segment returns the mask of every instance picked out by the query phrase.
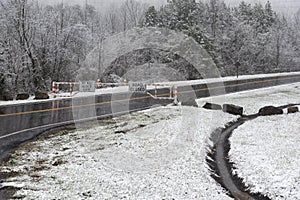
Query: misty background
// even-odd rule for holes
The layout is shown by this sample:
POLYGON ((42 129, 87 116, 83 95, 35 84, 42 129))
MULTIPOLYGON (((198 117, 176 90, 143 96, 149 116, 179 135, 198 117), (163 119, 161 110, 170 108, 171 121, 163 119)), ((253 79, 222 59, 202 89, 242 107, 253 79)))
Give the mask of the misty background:
MULTIPOLYGON (((107 82, 120 82, 126 72, 135 69, 149 72, 149 74, 164 66, 173 66, 176 74, 181 74, 182 76, 174 76, 174 81, 183 76, 186 81, 200 78, 192 69, 189 63, 177 55, 145 49, 131 52, 127 55, 123 55, 105 66, 103 64, 103 52, 102 47, 106 40, 119 33, 138 28, 164 28, 183 33, 193 38, 209 55, 213 60, 222 76, 300 71, 300 2, 294 0, 284 1, 275 0, 271 1, 265 1, 210 0, 172 0, 168 1, 156 0, 151 2, 143 0, 19 0, 0 0, 0 98, 11 99, 18 93, 27 93, 32 94, 37 90, 50 91, 52 81, 61 82, 83 80, 97 80, 98 78, 107 82)), ((108 48, 112 49, 112 44, 108 48)))
MULTIPOLYGON (((271 3, 275 11, 280 12, 281 12, 287 15, 294 14, 299 8, 300 10, 300 1, 298 0, 270 0, 271 3)), ((106 11, 112 4, 119 5, 124 2, 126 1, 124 0, 87 0, 88 4, 94 5, 99 11, 106 11)), ((84 5, 86 0, 38 0, 43 4, 54 4, 63 2, 67 4, 75 4, 84 5)), ((158 6, 163 5, 167 3, 167 0, 138 0, 138 2, 146 3, 146 4, 158 6)), ((229 5, 234 6, 235 6, 239 4, 242 0, 225 0, 223 1, 229 5)), ((245 2, 250 3, 260 3, 264 4, 268 1, 266 0, 244 0, 245 2)))

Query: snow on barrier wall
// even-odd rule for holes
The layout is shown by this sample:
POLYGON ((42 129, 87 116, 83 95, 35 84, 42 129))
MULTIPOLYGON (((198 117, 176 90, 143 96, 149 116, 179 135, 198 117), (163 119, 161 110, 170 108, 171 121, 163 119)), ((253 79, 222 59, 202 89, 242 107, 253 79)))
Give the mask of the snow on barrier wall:
MULTIPOLYGON (((124 93, 98 95, 94 97, 96 102, 92 105, 86 103, 87 97, 79 97, 76 101, 83 103, 72 106, 72 99, 51 100, 43 102, 32 102, 23 104, 7 105, 0 106, 0 159, 3 159, 9 151, 21 143, 37 136, 52 129, 64 127, 64 126, 74 124, 74 119, 73 115, 77 113, 83 113, 94 106, 97 118, 103 118, 115 116, 117 114, 126 114, 129 112, 146 109, 158 104, 165 105, 172 103, 172 100, 165 99, 161 100, 154 99, 148 95, 140 93, 133 93, 126 92, 124 93), (129 102, 129 108, 121 105, 129 102), (116 104, 121 106, 115 106, 116 104)), ((296 82, 300 82, 300 75, 286 75, 282 76, 277 76, 262 78, 257 78, 238 80, 234 80, 222 82, 216 82, 204 84, 200 84, 189 86, 182 86, 178 87, 178 97, 179 101, 192 95, 197 98, 208 97, 213 93, 213 95, 223 94, 225 89, 226 93, 230 93, 278 85, 296 82)), ((170 90, 166 88, 157 89, 156 94, 162 96, 166 95, 167 98, 170 94, 170 90)), ((82 121, 94 119, 96 117, 85 113, 85 117, 82 121)), ((151 94, 156 92, 152 89, 151 94)))

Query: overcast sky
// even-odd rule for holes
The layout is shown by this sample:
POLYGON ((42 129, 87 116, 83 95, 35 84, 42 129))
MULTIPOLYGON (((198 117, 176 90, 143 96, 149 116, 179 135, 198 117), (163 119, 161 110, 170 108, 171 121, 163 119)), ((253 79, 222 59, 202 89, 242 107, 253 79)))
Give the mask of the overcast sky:
MULTIPOLYGON (((271 3, 273 7, 276 11, 281 11, 288 14, 295 13, 299 8, 300 10, 300 0, 270 0, 271 3)), ((124 0, 87 0, 89 4, 93 5, 99 9, 106 9, 112 3, 120 4, 118 3, 126 1, 124 0)), ((84 5, 85 1, 86 0, 39 0, 40 2, 47 3, 55 3, 64 1, 64 3, 71 4, 77 4, 84 5)), ((144 2, 150 4, 154 4, 156 5, 165 3, 168 0, 138 0, 136 1, 144 2)), ((231 5, 235 5, 242 1, 242 0, 223 0, 227 3, 231 5)), ((243 0, 245 1, 251 3, 262 2, 260 3, 264 4, 268 1, 266 0, 243 0)))

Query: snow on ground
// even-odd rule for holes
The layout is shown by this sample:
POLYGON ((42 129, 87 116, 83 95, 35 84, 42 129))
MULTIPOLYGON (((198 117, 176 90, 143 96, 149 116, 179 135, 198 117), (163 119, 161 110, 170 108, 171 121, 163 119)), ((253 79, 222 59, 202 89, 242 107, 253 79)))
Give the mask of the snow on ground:
MULTIPOLYGON (((219 185, 209 176, 209 172, 205 164, 205 147, 208 137, 215 128, 220 127, 237 118, 219 111, 208 111, 201 108, 177 107, 167 106, 153 109, 98 122, 99 126, 87 129, 68 132, 63 131, 51 136, 23 146, 13 154, 12 159, 0 171, 17 175, 7 180, 7 184, 25 185, 15 196, 27 199, 82 199, 86 198, 97 199, 213 199, 229 199, 219 185)), ((299 171, 296 167, 299 162, 299 139, 296 135, 299 131, 299 125, 295 123, 300 114, 273 117, 257 118, 268 122, 267 127, 263 126, 260 121, 254 121, 242 127, 233 135, 231 157, 237 164, 238 172, 249 184, 254 184, 256 189, 267 193, 278 199, 299 199, 299 171), (276 193, 285 197, 276 197, 276 193)), ((207 102, 228 103, 233 103, 244 106, 246 113, 251 114, 256 113, 261 106, 274 105, 282 105, 292 103, 299 103, 300 91, 300 83, 243 92, 198 100, 199 106, 207 102)))
POLYGON ((245 182, 251 186, 251 190, 255 192, 260 192, 267 195, 274 200, 291 199, 296 200, 300 200, 300 169, 299 165, 300 161, 300 126, 299 122, 300 114, 294 114, 266 117, 261 117, 247 123, 236 130, 231 139, 231 146, 230 157, 236 164, 237 169, 236 172, 240 177, 244 177, 245 182))
POLYGON ((259 109, 265 106, 269 106, 271 105, 276 106, 280 106, 290 104, 300 104, 300 83, 294 83, 292 84, 284 85, 267 88, 245 91, 237 93, 226 94, 226 95, 203 98, 199 99, 197 102, 199 106, 203 106, 207 102, 211 102, 221 104, 221 105, 225 103, 238 105, 244 107, 244 113, 248 115, 258 113, 259 109))
MULTIPOLYGON (((92 96, 104 94, 108 94, 125 92, 129 91, 128 86, 120 86, 122 87, 118 87, 110 88, 112 87, 97 89, 96 88, 95 92, 74 92, 72 97, 74 98, 79 97, 92 96)), ((34 100, 34 96, 29 96, 31 97, 27 100, 22 100, 4 101, 0 101, 0 106, 2 105, 21 104, 29 103, 34 102, 38 103, 40 102, 44 102, 51 101, 54 99, 52 93, 48 93, 48 94, 50 98, 45 100, 34 100)), ((55 100, 66 99, 71 98, 69 92, 61 92, 55 99, 55 100)))
POLYGON ((95 199, 217 199, 225 200, 230 199, 223 190, 210 176, 205 161, 205 148, 207 139, 212 131, 216 128, 222 126, 236 117, 217 111, 209 111, 199 108, 166 106, 111 119, 99 121, 99 126, 88 129, 68 132, 64 131, 49 137, 23 146, 13 154, 12 159, 0 171, 18 175, 7 180, 8 183, 23 184, 23 189, 17 192, 16 197, 23 197, 27 199, 82 199, 86 198, 95 199))
POLYGON ((10 183, 0 183, 0 189, 7 187, 20 188, 24 187, 24 185, 22 184, 16 184, 12 182, 10 183))
POLYGON ((237 78, 236 76, 230 76, 217 78, 213 78, 197 80, 186 81, 168 82, 164 82, 166 83, 175 84, 178 86, 188 85, 201 84, 211 83, 218 82, 223 82, 235 80, 256 79, 254 78, 275 77, 281 76, 296 75, 300 75, 300 72, 290 72, 286 73, 274 73, 266 74, 248 75, 242 75, 237 78))
MULTIPOLYGON (((235 131, 231 139, 231 146, 230 157, 236 164, 237 169, 235 172, 241 177, 245 178, 245 182, 252 186, 253 192, 261 192, 268 195, 274 200, 291 199, 296 200, 300 199, 300 170, 299 166, 300 160, 300 128, 299 123, 300 113, 295 114, 286 114, 278 116, 260 117, 241 126, 235 131)), ((197 104, 202 105, 206 102, 222 103, 231 103, 243 106, 246 114, 252 114, 257 113, 260 108, 268 105, 280 106, 290 104, 300 104, 300 83, 293 84, 285 85, 268 88, 242 92, 223 96, 209 98, 199 99, 197 104)))

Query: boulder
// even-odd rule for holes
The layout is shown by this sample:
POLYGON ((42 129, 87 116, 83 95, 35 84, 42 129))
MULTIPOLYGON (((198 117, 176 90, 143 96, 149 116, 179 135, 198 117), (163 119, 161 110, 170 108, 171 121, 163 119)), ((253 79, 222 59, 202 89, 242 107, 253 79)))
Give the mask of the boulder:
POLYGON ((49 94, 48 96, 47 92, 37 91, 35 93, 35 98, 34 99, 36 100, 49 99, 49 94))
POLYGON ((206 103, 203 107, 203 108, 213 110, 222 110, 222 106, 217 104, 210 103, 206 103))
POLYGON ((16 100, 25 100, 29 99, 29 94, 25 93, 20 93, 22 94, 18 94, 16 98, 16 100))
POLYGON ((289 107, 288 109, 288 113, 295 113, 299 112, 299 111, 298 107, 289 107))
POLYGON ((230 104, 224 104, 223 107, 223 112, 224 112, 235 115, 243 115, 243 107, 238 106, 230 104))
POLYGON ((279 108, 272 106, 268 106, 261 108, 259 111, 259 115, 263 116, 276 115, 283 114, 283 110, 279 108))

